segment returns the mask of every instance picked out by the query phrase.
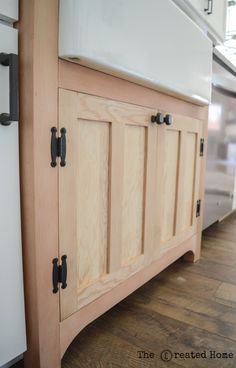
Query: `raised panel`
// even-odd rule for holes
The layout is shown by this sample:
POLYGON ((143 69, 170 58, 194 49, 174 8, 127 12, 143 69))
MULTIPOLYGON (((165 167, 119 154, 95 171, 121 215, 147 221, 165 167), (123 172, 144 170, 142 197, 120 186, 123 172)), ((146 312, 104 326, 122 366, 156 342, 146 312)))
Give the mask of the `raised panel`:
POLYGON ((109 166, 109 136, 110 124, 108 123, 86 121, 80 120, 77 126, 77 134, 74 132, 78 138, 77 151, 77 159, 75 165, 75 169, 77 172, 77 194, 74 200, 76 201, 77 213, 76 221, 77 225, 77 232, 78 260, 78 289, 86 286, 106 273, 108 238, 108 196, 109 166))
POLYGON ((196 144, 197 134, 188 132, 186 135, 186 150, 185 165, 183 175, 183 183, 182 206, 182 210, 179 215, 180 219, 180 231, 183 231, 189 227, 192 226, 193 222, 194 193, 195 187, 195 182, 196 160, 196 144))
POLYGON ((122 218, 122 264, 129 263, 131 259, 135 258, 142 253, 143 249, 144 203, 144 187, 145 177, 146 155, 146 128, 144 127, 132 125, 125 125, 124 150, 124 166, 123 189, 122 218))
POLYGON ((162 217, 161 236, 161 240, 164 242, 170 240, 174 236, 175 232, 176 203, 177 189, 178 179, 179 157, 180 136, 180 132, 177 130, 166 130, 164 145, 164 161, 163 168, 164 166, 163 177, 163 206, 162 217))
POLYGON ((153 261, 153 246, 159 227, 155 227, 155 209, 152 205, 152 199, 155 193, 156 165, 157 126, 150 122, 150 116, 156 112, 139 106, 60 89, 59 128, 66 127, 67 149, 66 166, 59 169, 59 247, 60 257, 66 253, 68 267, 67 288, 60 293, 61 320, 63 320, 135 273, 145 265, 153 261))
POLYGON ((195 215, 196 207, 196 203, 199 198, 200 162, 200 139, 202 136, 202 121, 185 116, 177 115, 173 115, 173 124, 170 126, 165 126, 160 128, 160 142, 158 162, 159 169, 158 173, 159 189, 160 191, 158 205, 160 207, 158 211, 161 224, 161 254, 169 248, 180 245, 185 240, 193 235, 197 232, 197 220, 195 215))

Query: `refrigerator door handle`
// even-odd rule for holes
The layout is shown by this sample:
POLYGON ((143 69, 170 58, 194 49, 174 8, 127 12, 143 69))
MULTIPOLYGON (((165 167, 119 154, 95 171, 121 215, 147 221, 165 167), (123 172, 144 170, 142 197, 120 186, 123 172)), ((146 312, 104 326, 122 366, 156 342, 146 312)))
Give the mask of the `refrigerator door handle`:
POLYGON ((0 113, 0 124, 6 126, 10 125, 12 121, 19 121, 19 107, 18 84, 18 55, 11 53, 10 54, 4 53, 0 53, 0 65, 4 66, 9 67, 9 102, 10 106, 9 109, 9 113, 0 113))

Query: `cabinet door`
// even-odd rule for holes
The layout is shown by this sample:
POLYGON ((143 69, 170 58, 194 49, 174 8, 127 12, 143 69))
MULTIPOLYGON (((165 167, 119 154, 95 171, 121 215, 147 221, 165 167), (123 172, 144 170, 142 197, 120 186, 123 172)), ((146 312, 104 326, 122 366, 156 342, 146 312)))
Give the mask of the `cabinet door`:
POLYGON ((154 216, 155 207, 152 203, 155 191, 156 144, 157 130, 156 124, 150 123, 150 118, 155 112, 150 109, 65 90, 60 90, 59 101, 59 128, 65 127, 67 131, 67 162, 65 167, 59 169, 59 248, 60 256, 67 255, 68 267, 67 288, 61 291, 61 319, 64 319, 76 311, 113 287, 123 279, 125 279, 142 267, 150 258, 156 234, 155 224, 151 220, 154 216))
POLYGON ((161 252, 165 251, 171 247, 179 244, 197 232, 196 204, 199 197, 200 169, 200 140, 202 137, 202 121, 178 115, 174 115, 173 125, 168 126, 164 125, 160 126, 158 131, 160 144, 158 146, 158 184, 157 192, 159 193, 157 202, 158 210, 158 221, 161 225, 161 252))
POLYGON ((207 4, 207 0, 189 0, 189 1, 198 12, 201 13, 204 11, 204 7, 205 8, 207 4))
POLYGON ((208 23, 210 33, 214 32, 213 36, 222 41, 224 41, 225 37, 226 25, 226 18, 227 0, 188 0, 188 1, 202 18, 204 20, 208 23))
POLYGON ((206 11, 206 18, 211 27, 213 28, 222 41, 224 41, 225 37, 226 27, 226 17, 227 1, 225 0, 212 0, 212 13, 211 11, 209 15, 206 11))
POLYGON ((0 0, 0 19, 9 22, 14 22, 18 20, 18 0, 0 0))

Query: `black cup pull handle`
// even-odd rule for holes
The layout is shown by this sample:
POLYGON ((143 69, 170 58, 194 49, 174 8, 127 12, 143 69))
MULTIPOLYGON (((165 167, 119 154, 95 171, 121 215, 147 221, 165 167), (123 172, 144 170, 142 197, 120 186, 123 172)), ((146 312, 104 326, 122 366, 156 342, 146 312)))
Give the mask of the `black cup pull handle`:
POLYGON ((9 113, 0 113, 0 124, 6 126, 10 125, 12 121, 19 121, 19 109, 18 86, 18 55, 11 53, 10 54, 4 53, 0 53, 0 65, 1 65, 5 67, 9 67, 9 113))

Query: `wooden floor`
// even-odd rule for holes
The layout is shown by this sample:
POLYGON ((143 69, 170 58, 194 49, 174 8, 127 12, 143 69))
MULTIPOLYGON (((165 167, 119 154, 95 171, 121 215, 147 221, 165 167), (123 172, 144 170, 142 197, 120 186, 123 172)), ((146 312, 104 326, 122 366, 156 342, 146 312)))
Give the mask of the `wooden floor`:
MULTIPOLYGON (((131 295, 82 331, 70 346, 63 359, 62 368, 103 368, 176 367, 204 367, 211 368, 236 367, 236 213, 220 223, 212 226, 204 232, 201 260, 194 264, 189 264, 180 259, 160 274, 131 295), (161 354, 165 349, 174 353, 200 352, 206 354, 207 358, 183 358, 179 356, 173 357, 172 361, 162 361, 161 354), (234 353, 234 358, 209 358, 210 350, 219 353, 234 353), (139 351, 145 351, 147 356, 152 352, 155 358, 139 358, 139 351)), ((162 355, 164 360, 169 358, 172 354, 168 352, 162 355)), ((19 363, 15 368, 23 367, 23 363, 19 363)))

